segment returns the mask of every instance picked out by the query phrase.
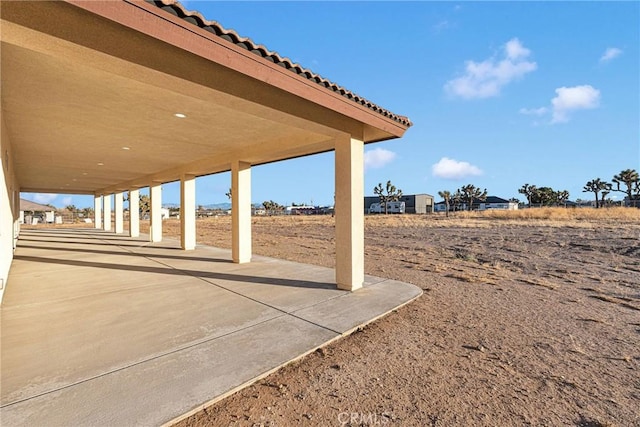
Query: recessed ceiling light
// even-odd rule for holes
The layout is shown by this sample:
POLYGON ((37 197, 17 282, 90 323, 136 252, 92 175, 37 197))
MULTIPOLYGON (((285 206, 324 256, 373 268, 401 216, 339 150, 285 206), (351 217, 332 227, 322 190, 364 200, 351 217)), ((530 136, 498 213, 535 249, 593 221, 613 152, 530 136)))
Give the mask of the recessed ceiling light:
POLYGON ((81 174, 85 176, 89 174, 87 172, 83 172, 83 173, 81 174))
POLYGON ((98 162, 97 164, 98 166, 102 166, 105 164, 101 162, 98 162))
POLYGON ((186 118, 186 115, 182 113, 175 113, 174 116, 178 118, 186 118))
POLYGON ((74 178, 74 179, 71 180, 74 182, 76 182, 78 180, 74 178))
POLYGON ((122 149, 125 150, 130 150, 130 147, 126 146, 123 146, 122 149))

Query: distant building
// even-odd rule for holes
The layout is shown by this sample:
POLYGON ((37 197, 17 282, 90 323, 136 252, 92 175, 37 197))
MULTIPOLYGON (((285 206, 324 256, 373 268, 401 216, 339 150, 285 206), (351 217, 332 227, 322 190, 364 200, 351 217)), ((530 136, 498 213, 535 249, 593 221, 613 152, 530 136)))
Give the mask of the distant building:
MULTIPOLYGON (((434 199, 432 195, 426 194, 417 194, 413 195, 404 195, 397 200, 405 203, 405 213, 410 214, 421 214, 432 213, 434 210, 434 199)), ((364 198, 364 211, 367 215, 372 204, 376 203, 380 203, 380 198, 377 196, 368 196, 364 198)))
MULTIPOLYGON (((489 210, 493 209, 504 210, 518 210, 518 203, 514 202, 494 196, 487 196, 486 201, 480 201, 477 206, 477 210, 489 210)), ((476 208, 476 204, 475 201, 473 207, 476 208)))
POLYGON ((23 224, 54 223, 56 208, 49 206, 40 204, 21 198, 20 203, 19 223, 23 224))
MULTIPOLYGON (((488 210, 518 210, 518 203, 494 196, 487 196, 485 201, 474 200, 472 210, 477 210, 481 211, 488 210)), ((446 205, 444 201, 442 201, 435 204, 434 211, 437 212, 446 212, 446 205)), ((462 203, 457 206, 457 210, 467 210, 467 203, 462 203)), ((453 203, 450 201, 450 211, 453 211, 453 203)))
POLYGON ((640 195, 634 195, 630 198, 627 196, 625 196, 624 201, 624 206, 627 207, 635 207, 640 208, 640 195))

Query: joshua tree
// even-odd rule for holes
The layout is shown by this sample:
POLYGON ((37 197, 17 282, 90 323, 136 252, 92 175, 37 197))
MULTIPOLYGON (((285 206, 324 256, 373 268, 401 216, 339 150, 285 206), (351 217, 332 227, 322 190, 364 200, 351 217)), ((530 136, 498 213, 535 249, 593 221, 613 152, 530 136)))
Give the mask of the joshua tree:
POLYGON ((556 191, 555 194, 556 203, 563 206, 568 199, 569 197, 569 193, 567 190, 563 190, 561 191, 556 191))
POLYGON ((621 192, 626 193, 628 202, 631 203, 633 196, 634 191, 636 195, 640 195, 640 177, 637 171, 632 169, 628 169, 622 171, 618 174, 614 176, 612 180, 616 185, 616 189, 611 190, 621 192), (627 188, 624 190, 620 188, 621 184, 624 184, 627 188))
POLYGON ((451 196, 451 200, 453 204, 453 209, 455 212, 458 208, 458 207, 462 202, 463 198, 462 194, 458 188, 455 193, 451 196))
POLYGON ((66 205, 66 210, 70 211, 72 213, 76 211, 77 209, 77 207, 75 205, 71 204, 67 206, 66 205))
MULTIPOLYGON (((612 188, 611 184, 608 184, 608 187, 602 189, 601 194, 601 199, 600 206, 603 207, 605 206, 606 196, 611 192, 612 188)), ((611 202, 611 200, 608 201, 611 202)))
POLYGON ((448 190, 438 191, 439 196, 443 198, 445 203, 445 208, 446 216, 448 217, 450 205, 451 194, 448 190))
POLYGON ((150 210, 150 197, 147 195, 140 195, 139 202, 139 210, 142 215, 147 214, 150 210))
POLYGON ((271 200, 267 201, 263 201, 262 205, 270 216, 273 212, 278 211, 280 211, 284 209, 284 207, 276 202, 275 202, 271 200))
POLYGON ((518 188, 518 192, 524 195, 527 199, 528 203, 528 207, 531 207, 531 203, 533 195, 534 195, 537 189, 535 185, 530 185, 526 182, 519 190, 518 188))
POLYGON ((86 207, 82 209, 82 214, 83 212, 84 217, 90 217, 94 215, 94 208, 90 207, 86 207))
POLYGON ((232 196, 232 190, 230 187, 227 193, 224 194, 228 197, 229 200, 231 200, 232 196))
POLYGON ((387 202, 398 201, 402 196, 402 191, 394 186, 389 179, 386 184, 386 188, 382 186, 382 183, 379 183, 378 186, 374 187, 374 194, 378 195, 381 203, 384 207, 385 214, 388 214, 387 202))
POLYGON ((468 201, 468 210, 471 212, 474 200, 478 200, 481 201, 486 200, 487 194, 487 189, 482 190, 478 188, 471 184, 469 184, 459 188, 462 195, 463 200, 468 201))
POLYGON ((583 192, 593 192, 595 195, 596 208, 600 208, 599 197, 599 193, 604 190, 607 194, 611 191, 612 185, 606 181, 602 181, 600 178, 596 178, 587 182, 583 188, 583 192))
POLYGON ((558 195, 557 192, 550 187, 540 187, 535 189, 532 198, 533 203, 537 203, 541 205, 552 205, 557 203, 557 199, 558 195))

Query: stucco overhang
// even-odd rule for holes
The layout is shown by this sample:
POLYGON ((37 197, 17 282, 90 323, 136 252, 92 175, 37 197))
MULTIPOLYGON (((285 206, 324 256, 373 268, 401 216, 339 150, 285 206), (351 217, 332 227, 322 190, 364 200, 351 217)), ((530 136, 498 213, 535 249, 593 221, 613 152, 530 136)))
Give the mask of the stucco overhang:
POLYGON ((224 38, 150 3, 127 1, 89 1, 45 2, 1 1, 1 41, 2 116, 14 151, 16 173, 22 191, 97 194, 144 187, 151 182, 167 182, 179 179, 181 175, 201 175, 229 170, 231 161, 241 160, 255 165, 332 150, 337 139, 349 134, 368 143, 400 137, 412 123, 369 103, 356 102, 342 91, 324 86, 307 74, 295 72, 224 38), (187 118, 177 118, 174 113, 183 113, 187 118))

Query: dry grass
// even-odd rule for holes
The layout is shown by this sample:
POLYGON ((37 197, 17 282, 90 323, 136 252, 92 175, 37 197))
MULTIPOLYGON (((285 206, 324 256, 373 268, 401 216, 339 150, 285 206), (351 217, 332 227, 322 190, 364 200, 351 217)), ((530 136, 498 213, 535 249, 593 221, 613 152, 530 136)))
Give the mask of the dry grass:
POLYGON ((513 211, 497 210, 466 212, 460 212, 455 215, 464 218, 474 218, 508 220, 539 220, 562 221, 578 221, 582 220, 597 221, 609 221, 613 220, 626 221, 640 221, 640 209, 632 208, 617 207, 597 209, 589 208, 568 208, 549 207, 545 208, 520 209, 513 211))
POLYGON ((488 228, 501 225, 529 225, 534 226, 590 228, 596 226, 616 224, 615 226, 640 224, 640 209, 619 207, 601 209, 585 208, 541 208, 523 209, 512 211, 502 210, 474 211, 470 212, 466 211, 451 213, 448 218, 442 213, 431 215, 371 215, 366 217, 365 225, 375 227, 379 226, 394 227, 405 227, 409 226, 428 227, 488 228))

